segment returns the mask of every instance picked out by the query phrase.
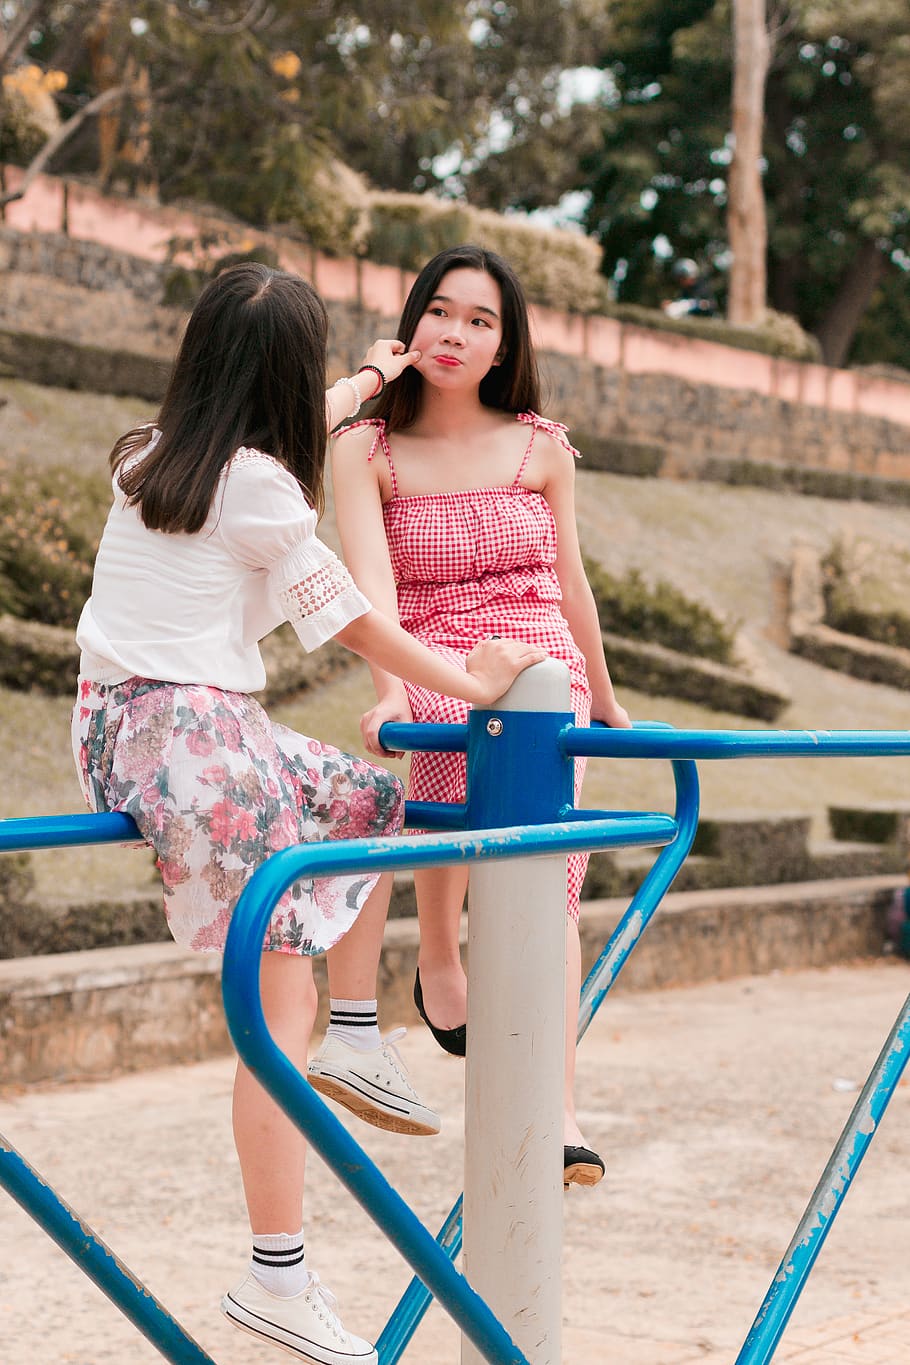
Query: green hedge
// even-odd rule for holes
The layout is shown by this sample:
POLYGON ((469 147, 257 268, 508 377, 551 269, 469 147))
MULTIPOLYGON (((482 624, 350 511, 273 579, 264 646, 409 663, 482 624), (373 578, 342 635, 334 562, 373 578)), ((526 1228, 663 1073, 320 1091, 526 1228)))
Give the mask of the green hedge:
POLYGON ((856 500, 893 505, 910 506, 910 482, 842 471, 772 462, 710 458, 699 468, 698 475, 701 479, 737 486, 752 486, 777 491, 793 491, 802 495, 839 500, 856 500))
POLYGON ((83 475, 64 465, 44 468, 0 463, 0 612, 45 625, 74 627, 83 603, 90 593, 94 556, 110 503, 110 484, 105 477, 83 475))
POLYGON ((693 655, 728 665, 734 660, 734 637, 730 628, 703 605, 687 597, 677 588, 662 579, 649 586, 637 570, 631 570, 622 578, 616 578, 589 557, 585 557, 585 568, 596 602, 602 630, 640 642, 654 643, 686 655, 693 655))
POLYGON ((567 230, 543 229, 525 221, 426 196, 376 193, 371 196, 371 224, 366 254, 372 261, 417 272, 437 251, 469 241, 504 256, 516 270, 531 300, 564 311, 587 313, 603 311, 606 301, 606 282, 600 272, 601 249, 591 238, 567 230))
POLYGON ((822 561, 825 604, 825 623, 834 629, 876 643, 910 650, 910 612, 907 605, 910 594, 910 553, 895 545, 856 539, 837 538, 822 561))

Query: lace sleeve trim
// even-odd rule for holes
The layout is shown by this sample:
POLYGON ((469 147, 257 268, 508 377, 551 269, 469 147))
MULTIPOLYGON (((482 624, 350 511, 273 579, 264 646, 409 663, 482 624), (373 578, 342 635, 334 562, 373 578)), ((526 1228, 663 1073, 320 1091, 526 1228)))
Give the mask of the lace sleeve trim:
POLYGON ((338 599, 357 589, 347 568, 340 561, 333 557, 304 578, 281 589, 279 595, 289 621, 293 622, 314 619, 325 613, 338 599))

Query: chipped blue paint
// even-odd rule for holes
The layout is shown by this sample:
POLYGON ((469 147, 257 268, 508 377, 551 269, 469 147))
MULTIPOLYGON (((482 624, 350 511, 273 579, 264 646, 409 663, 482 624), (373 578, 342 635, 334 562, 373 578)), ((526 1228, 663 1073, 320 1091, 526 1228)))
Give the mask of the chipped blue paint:
POLYGON ((0 1134, 0 1184, 166 1358, 180 1365, 214 1365, 212 1359, 164 1308, 135 1276, 53 1190, 34 1168, 0 1134))
MULTIPOLYGON (((910 756, 909 731, 679 731, 658 723, 639 723, 630 730, 576 727, 563 719, 547 732, 560 757, 545 760, 554 781, 538 782, 539 772, 513 775, 510 785, 519 805, 531 803, 527 823, 516 824, 507 809, 471 830, 469 805, 408 804, 407 824, 449 834, 406 835, 388 842, 362 840, 284 850, 258 870, 237 906, 225 956, 225 1004, 234 1041, 248 1065, 304 1131, 347 1186, 384 1226, 393 1223, 392 1240, 427 1283, 414 1280, 377 1342, 381 1365, 398 1361, 434 1294, 493 1365, 529 1365, 488 1309, 452 1266, 461 1248, 461 1198, 457 1201, 435 1241, 266 1034, 255 972, 251 973, 272 907, 296 876, 451 864, 491 857, 535 856, 610 847, 657 846, 659 854, 585 983, 578 1020, 581 1038, 689 852, 698 820, 698 783, 694 760, 784 756, 910 756), (563 764, 577 756, 665 759, 672 763, 677 796, 675 816, 645 812, 575 811, 566 795, 563 764)), ((858 1101, 735 1364, 767 1365, 824 1240, 906 1064, 910 1039, 909 999, 858 1101)), ((170 1361, 194 1365, 211 1361, 148 1292, 5 1141, 0 1138, 0 1181, 170 1361)), ((77 815, 0 821, 0 852, 91 844, 142 842, 134 823, 123 814, 77 815)), ((382 739, 391 750, 467 752, 468 726, 407 726, 383 726, 382 739)))
POLYGON ((774 1353, 826 1237, 857 1172, 889 1101, 900 1081, 908 1058, 907 1045, 910 1040, 910 1001, 908 997, 858 1098, 758 1312, 735 1365, 767 1365, 774 1353))

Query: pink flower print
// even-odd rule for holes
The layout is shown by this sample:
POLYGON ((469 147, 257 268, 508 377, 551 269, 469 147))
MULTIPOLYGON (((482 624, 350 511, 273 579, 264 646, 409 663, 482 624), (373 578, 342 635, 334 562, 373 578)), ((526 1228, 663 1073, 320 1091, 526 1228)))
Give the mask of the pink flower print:
POLYGON ((208 757, 214 752, 217 746, 214 738, 211 733, 200 730, 193 730, 186 733, 186 745, 189 752, 198 757, 208 757))
POLYGON ((218 764, 206 766, 201 773, 201 779, 207 783, 214 786, 218 786, 224 783, 227 779, 229 775, 228 770, 224 765, 218 764))
POLYGON ((246 841, 254 838, 257 832, 256 821, 252 813, 239 807, 235 821, 235 835, 237 839, 246 841))
POLYGON ((209 714, 212 710, 214 706, 214 700, 210 693, 207 689, 201 688, 189 690, 189 695, 190 707, 194 715, 198 717, 209 714))
POLYGON ((228 849, 234 835, 236 824, 236 817, 240 812, 238 807, 229 800, 225 799, 215 803, 210 813, 209 834, 212 842, 228 849))
POLYGON ((345 801, 338 799, 331 802, 329 808, 329 816, 331 820, 339 823, 346 820, 348 813, 348 807, 345 801))
POLYGON ((231 915, 231 910, 224 906, 219 911, 215 919, 198 929, 193 937, 190 945, 193 950, 200 951, 223 950, 231 915))
POLYGON ((242 747, 240 726, 233 716, 221 715, 218 720, 218 727, 221 733, 223 745, 231 752, 240 752, 242 747))
POLYGON ((317 769, 313 768, 309 768, 306 775, 308 779, 314 786, 318 784, 321 779, 321 775, 317 769))
POLYGON ((270 824, 268 834, 268 842, 271 849, 275 851, 296 843, 300 842, 298 824, 293 814, 288 809, 282 809, 275 820, 270 824))
POLYGON ((376 824, 377 814, 376 792, 370 788, 361 788, 353 791, 349 800, 351 824, 360 835, 368 835, 376 824))
POLYGON ((158 865, 165 889, 175 888, 188 879, 189 873, 186 864, 177 858, 165 861, 159 860, 158 865))
POLYGON ((313 754, 320 757, 324 755, 327 751, 326 747, 324 746, 318 741, 310 739, 307 745, 308 750, 313 754))
POLYGON ((91 714, 91 709, 83 706, 80 707, 79 715, 80 723, 84 723, 91 714))

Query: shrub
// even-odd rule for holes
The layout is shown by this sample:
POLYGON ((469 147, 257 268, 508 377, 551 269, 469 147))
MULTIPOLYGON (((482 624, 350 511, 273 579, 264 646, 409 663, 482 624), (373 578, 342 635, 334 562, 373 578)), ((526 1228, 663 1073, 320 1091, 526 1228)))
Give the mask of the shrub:
POLYGON ((822 562, 825 604, 825 623, 836 630, 880 644, 910 649, 910 614, 906 606, 910 582, 910 553, 896 546, 862 540, 849 541, 839 538, 832 545, 822 562))
POLYGON ((537 303, 568 311, 590 313, 601 309, 606 299, 606 283, 600 272, 602 250, 592 239, 568 230, 546 229, 527 221, 428 196, 378 192, 371 196, 371 226, 366 252, 373 261, 417 272, 437 251, 469 241, 506 257, 520 278, 529 297, 537 303))
POLYGON ((172 237, 167 244, 166 266, 163 277, 162 302, 167 306, 191 310, 204 286, 225 268, 242 262, 256 261, 276 269, 280 264, 277 251, 266 242, 245 237, 240 238, 226 230, 213 230, 203 229, 194 237, 172 237))
POLYGON ((109 483, 103 477, 81 475, 63 465, 39 469, 0 464, 0 610, 35 623, 74 627, 83 603, 90 593, 94 555, 110 501, 109 483))
POLYGON ((734 662, 734 640, 732 631, 705 606, 688 598, 676 588, 661 579, 653 586, 646 584, 637 570, 630 570, 623 579, 616 578, 590 559, 585 560, 588 579, 594 594, 602 629, 614 634, 661 645, 669 649, 726 664, 734 662))

